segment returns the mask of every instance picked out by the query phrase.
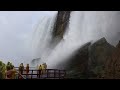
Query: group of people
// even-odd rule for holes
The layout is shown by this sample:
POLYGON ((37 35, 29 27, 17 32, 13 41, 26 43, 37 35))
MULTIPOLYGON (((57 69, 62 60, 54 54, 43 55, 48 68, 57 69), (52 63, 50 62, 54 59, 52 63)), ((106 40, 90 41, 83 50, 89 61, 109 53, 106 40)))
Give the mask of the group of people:
POLYGON ((41 74, 39 75, 44 74, 46 73, 47 65, 46 63, 42 63, 44 64, 37 65, 38 74, 41 74))
MULTIPOLYGON (((19 74, 19 79, 22 79, 22 76, 24 69, 25 71, 24 66, 22 62, 19 67, 19 72, 17 72, 17 71, 14 66, 15 65, 11 65, 13 64, 9 62, 8 63, 6 67, 6 72, 5 76, 6 74, 6 79, 16 79, 17 74, 19 74)), ((26 69, 26 74, 30 73, 29 72, 29 64, 27 64, 26 69)))
POLYGON ((29 73, 29 64, 26 65, 26 70, 24 67, 23 63, 21 63, 19 67, 19 75, 20 73, 19 78, 22 78, 21 74, 22 75, 24 71, 25 70, 26 72, 26 76, 28 77, 27 73, 28 75, 29 73))
POLYGON ((26 65, 26 69, 23 68, 25 67, 24 66, 22 62, 19 67, 19 73, 22 74, 23 74, 23 71, 25 70, 26 71, 26 74, 30 73, 29 72, 29 64, 26 65))
POLYGON ((8 62, 6 66, 5 77, 7 79, 14 79, 16 75, 16 71, 14 67, 15 66, 11 64, 13 63, 8 62))
POLYGON ((0 62, 0 79, 14 79, 16 72, 16 71, 13 64, 9 62, 6 64, 1 61, 0 62))
MULTIPOLYGON (((37 71, 38 69, 37 73, 38 75, 37 76, 41 75, 46 73, 47 65, 46 63, 42 63, 44 64, 37 65, 37 71)), ((28 63, 25 70, 24 67, 23 63, 21 63, 19 67, 19 72, 22 76, 24 70, 25 72, 26 70, 26 75, 28 77, 30 76, 28 75, 27 74, 29 74, 29 65, 28 63)), ((22 78, 21 75, 20 78, 22 78)))
MULTIPOLYGON (((30 76, 26 74, 29 74, 29 64, 26 65, 26 67, 24 67, 23 63, 20 64, 18 68, 18 70, 15 68, 13 64, 9 62, 6 64, 5 64, 1 62, 0 65, 0 79, 17 79, 17 74, 19 76, 19 80, 20 79, 24 78, 22 76, 23 73, 27 75, 25 76, 28 77, 30 76)), ((37 65, 37 71, 38 69, 37 74, 40 75, 45 74, 46 73, 47 65, 48 64, 44 63, 40 65, 37 65)))

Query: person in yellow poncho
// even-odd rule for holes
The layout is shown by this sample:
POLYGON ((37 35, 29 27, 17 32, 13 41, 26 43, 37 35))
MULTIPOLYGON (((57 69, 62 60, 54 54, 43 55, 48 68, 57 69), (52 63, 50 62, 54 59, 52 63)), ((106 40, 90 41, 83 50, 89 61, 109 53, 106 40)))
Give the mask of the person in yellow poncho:
POLYGON ((29 78, 29 74, 28 76, 29 72, 29 64, 27 64, 26 69, 26 75, 27 73, 26 77, 29 78))
POLYGON ((7 69, 5 75, 6 73, 6 79, 15 79, 17 74, 17 70, 15 69, 13 65, 12 64, 12 68, 9 64, 6 68, 7 69))
POLYGON ((39 73, 40 75, 43 74, 42 69, 42 65, 40 65, 39 68, 39 73))
POLYGON ((7 66, 7 69, 5 75, 6 75, 6 79, 12 79, 12 71, 10 67, 11 66, 7 66))
POLYGON ((41 65, 42 69, 42 74, 45 74, 45 65, 43 64, 41 65))
POLYGON ((24 66, 22 62, 19 67, 19 73, 22 74, 23 74, 24 70, 24 66))
POLYGON ((16 79, 17 71, 14 67, 13 65, 12 72, 12 79, 16 79))
MULTIPOLYGON (((24 66, 22 62, 19 67, 19 73, 22 75, 24 71, 24 66)), ((22 78, 19 74, 19 79, 23 79, 22 78)))
POLYGON ((39 68, 39 70, 42 70, 42 65, 40 65, 39 68))
POLYGON ((45 62, 44 64, 45 72, 47 68, 47 64, 45 62))

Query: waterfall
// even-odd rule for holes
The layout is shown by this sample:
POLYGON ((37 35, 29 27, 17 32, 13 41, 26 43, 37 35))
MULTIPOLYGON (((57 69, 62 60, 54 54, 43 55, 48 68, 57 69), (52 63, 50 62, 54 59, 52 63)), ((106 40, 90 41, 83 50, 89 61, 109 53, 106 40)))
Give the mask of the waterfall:
MULTIPOLYGON (((71 13, 70 19, 70 23, 68 29, 67 27, 67 31, 64 35, 63 38, 59 43, 49 54, 49 56, 46 56, 46 54, 48 50, 49 46, 48 41, 50 40, 45 39, 47 34, 48 39, 49 37, 51 38, 50 34, 48 32, 53 29, 48 30, 50 29, 47 27, 46 27, 48 23, 39 25, 44 27, 41 28, 46 28, 48 29, 45 31, 41 29, 37 28, 39 29, 35 32, 38 34, 38 39, 42 39, 37 41, 39 42, 37 43, 36 43, 38 50, 40 50, 41 51, 36 53, 39 55, 41 56, 39 57, 43 57, 45 58, 45 62, 47 63, 49 68, 56 68, 59 63, 63 62, 68 58, 74 54, 74 51, 78 49, 82 45, 90 41, 92 41, 94 42, 99 39, 103 37, 105 37, 109 43, 115 45, 118 41, 120 39, 119 35, 117 35, 120 30, 120 24, 119 26, 120 20, 120 12, 116 11, 75 11, 71 13), (114 39, 116 39, 116 35, 118 36, 117 40, 114 39), (42 44, 43 46, 40 45, 42 44)), ((45 22, 48 22, 48 18, 47 21, 45 22)), ((53 20, 54 22, 54 19, 53 20)))
POLYGON ((51 47, 50 49, 49 44, 51 40, 52 36, 52 32, 54 24, 56 17, 56 13, 54 16, 50 16, 46 17, 48 16, 43 17, 43 18, 37 26, 33 34, 32 43, 33 58, 33 59, 40 58, 41 63, 42 62, 45 62, 46 58, 49 54, 51 51, 51 47))

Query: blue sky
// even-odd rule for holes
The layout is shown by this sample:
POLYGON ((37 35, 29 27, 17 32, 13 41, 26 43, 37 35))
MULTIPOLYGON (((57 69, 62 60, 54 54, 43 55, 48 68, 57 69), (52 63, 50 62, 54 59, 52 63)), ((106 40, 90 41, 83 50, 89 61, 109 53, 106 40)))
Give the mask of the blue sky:
POLYGON ((41 19, 45 16, 50 16, 54 14, 56 12, 50 11, 0 11, 0 58, 3 62, 12 61, 14 63, 23 61, 27 60, 26 61, 31 59, 31 55, 30 51, 31 53, 30 47, 31 37, 34 30, 36 26, 41 19))

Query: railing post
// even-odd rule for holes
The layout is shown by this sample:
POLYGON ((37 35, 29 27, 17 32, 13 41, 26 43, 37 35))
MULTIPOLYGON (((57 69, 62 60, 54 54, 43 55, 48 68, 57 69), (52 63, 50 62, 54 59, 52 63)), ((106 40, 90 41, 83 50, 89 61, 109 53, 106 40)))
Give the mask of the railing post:
POLYGON ((37 79, 39 76, 39 70, 36 70, 37 74, 37 79))
POLYGON ((59 80, 60 78, 60 69, 59 71, 59 80))
POLYGON ((56 70, 54 70, 54 78, 56 78, 56 70))
POLYGON ((27 74, 26 70, 24 70, 26 74, 26 78, 28 79, 28 72, 27 74))
POLYGON ((49 72, 48 71, 50 70, 46 69, 47 71, 47 79, 49 76, 49 72))
POLYGON ((66 70, 64 70, 65 73, 64 78, 66 78, 66 70))
POLYGON ((39 73, 39 80, 40 78, 41 71, 40 69, 38 75, 39 73))
POLYGON ((32 69, 31 78, 32 80, 33 71, 32 69))

